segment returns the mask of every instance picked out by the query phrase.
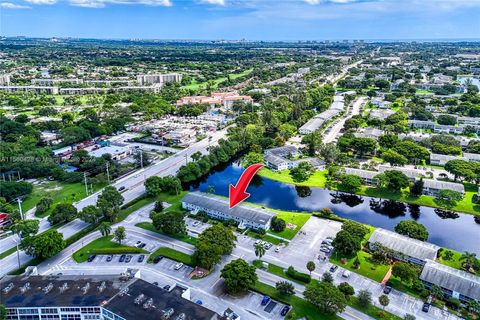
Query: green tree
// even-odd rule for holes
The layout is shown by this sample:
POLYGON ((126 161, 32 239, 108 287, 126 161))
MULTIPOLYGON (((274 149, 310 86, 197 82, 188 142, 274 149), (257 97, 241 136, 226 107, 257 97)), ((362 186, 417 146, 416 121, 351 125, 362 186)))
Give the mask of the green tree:
POLYGON ((395 231, 400 234, 407 236, 411 238, 423 241, 427 240, 429 236, 429 233, 425 226, 413 220, 403 220, 398 223, 395 227, 395 231))
POLYGON ((33 236, 38 233, 39 229, 39 220, 32 220, 26 219, 28 220, 17 220, 12 227, 12 231, 13 231, 18 234, 21 238, 25 238, 33 236))
POLYGON ((403 173, 401 171, 395 170, 388 170, 383 173, 384 179, 381 180, 383 180, 385 184, 383 187, 386 187, 388 190, 396 192, 400 191, 403 188, 405 188, 409 186, 409 180, 407 176, 403 173))
POLYGON ((277 291, 281 294, 284 295, 292 295, 295 293, 295 289, 293 284, 287 281, 278 281, 275 286, 277 291))
POLYGON ((355 290, 354 289, 351 285, 346 282, 343 282, 338 285, 338 289, 342 292, 347 299, 355 294, 355 290))
POLYGON ((126 239, 126 231, 125 227, 121 226, 116 228, 113 235, 115 240, 120 244, 122 243, 122 241, 126 239))
POLYGON ((99 230, 103 237, 110 235, 111 231, 111 226, 109 222, 102 222, 99 226, 99 230))
POLYGON ((410 284, 416 279, 418 279, 419 270, 417 268, 410 264, 405 262, 399 262, 401 261, 397 262, 396 262, 392 268, 392 275, 399 278, 404 282, 408 284, 410 284))
POLYGON ((315 270, 316 266, 314 262, 315 261, 308 261, 306 265, 307 270, 310 272, 310 276, 311 274, 314 270, 315 270))
POLYGON ((460 258, 460 261, 462 261, 462 267, 466 269, 467 270, 474 269, 480 265, 480 264, 477 258, 476 259, 476 254, 471 252, 464 252, 460 258))
POLYGON ((336 236, 332 243, 333 248, 334 247, 335 251, 348 256, 352 255, 361 249, 361 239, 342 229, 336 236))
POLYGON ((258 278, 256 272, 256 268, 250 265, 242 259, 236 259, 225 266, 221 271, 221 276, 223 279, 229 293, 237 293, 242 292, 246 290, 250 287, 254 285, 258 278))
POLYGON ((0 304, 0 320, 6 320, 7 312, 6 307, 2 304, 0 304))
POLYGON ((153 211, 157 213, 159 213, 163 212, 164 209, 163 202, 162 200, 158 200, 157 202, 156 200, 153 211))
POLYGON ((379 296, 379 302, 382 306, 384 310, 385 308, 390 302, 389 298, 388 296, 383 294, 379 296))
POLYGON ((100 221, 103 217, 103 214, 96 206, 90 205, 83 208, 79 215, 79 218, 88 223, 96 223, 100 221))
POLYGON ((382 153, 381 157, 384 161, 389 163, 390 165, 395 166, 397 165, 400 166, 406 165, 408 163, 408 159, 394 150, 390 149, 388 149, 388 150, 382 153))
POLYGON ((362 239, 368 234, 369 230, 366 226, 362 224, 352 220, 347 220, 342 223, 342 225, 341 229, 355 236, 360 239, 362 239))
POLYGON ((313 132, 313 133, 305 135, 302 139, 302 144, 306 145, 307 147, 307 151, 310 156, 314 156, 315 154, 319 149, 321 145, 322 141, 320 132, 316 131, 313 132))
POLYGON ((262 154, 257 152, 249 152, 244 158, 247 165, 248 166, 254 164, 261 164, 264 162, 264 158, 262 154))
POLYGON ((372 303, 372 296, 370 291, 366 290, 360 290, 358 293, 357 297, 358 303, 362 308, 366 309, 370 307, 372 303))
POLYGON ((421 179, 417 180, 411 185, 410 190, 410 194, 414 196, 418 196, 422 195, 423 192, 424 182, 422 177, 421 179))
POLYGON ((164 212, 166 213, 153 212, 150 216, 152 220, 153 226, 158 230, 164 233, 172 235, 175 234, 183 234, 183 235, 187 234, 186 227, 184 219, 184 213, 176 211, 171 212, 164 212))
POLYGON ((48 218, 48 220, 52 226, 58 223, 64 223, 72 221, 76 218, 77 214, 77 210, 72 204, 66 203, 60 203, 62 204, 58 204, 48 218))
POLYGON ((26 252, 27 254, 40 259, 46 259, 51 257, 55 255, 62 250, 65 246, 65 242, 63 239, 63 235, 54 229, 50 229, 38 235, 24 239, 22 242, 22 247, 26 252))
POLYGON ((445 189, 441 189, 436 196, 436 200, 442 203, 448 207, 454 207, 457 203, 457 202, 462 200, 463 199, 463 195, 459 192, 453 190, 445 189))
POLYGON ((260 243, 259 243, 255 245, 254 249, 256 257, 258 257, 260 259, 266 252, 266 250, 264 246, 260 243))
POLYGON ((334 279, 333 278, 333 277, 330 272, 324 272, 322 275, 321 281, 323 282, 327 282, 328 283, 333 284, 334 279))
POLYGON ((304 161, 299 163, 297 167, 291 169, 290 171, 290 175, 295 182, 303 182, 309 179, 313 173, 313 169, 309 162, 304 161))
POLYGON ((379 137, 378 140, 380 147, 387 149, 393 148, 396 144, 400 142, 400 140, 398 136, 394 134, 384 134, 379 137))
POLYGON ((433 285, 430 290, 431 294, 435 299, 440 300, 444 299, 444 293, 442 289, 438 286, 437 285, 433 285))
POLYGON ((338 188, 342 191, 348 192, 350 193, 354 193, 358 192, 361 188, 363 181, 361 177, 354 175, 350 174, 346 174, 340 177, 340 185, 339 183, 338 188))
POLYGON ((276 216, 273 216, 271 222, 271 229, 276 232, 281 232, 286 228, 286 224, 285 220, 276 216))
POLYGON ((220 261, 222 255, 231 254, 234 247, 236 238, 230 228, 226 227, 222 224, 216 224, 202 232, 198 238, 196 244, 196 250, 194 255, 198 265, 210 270, 214 265, 220 261))
POLYGON ((36 206, 36 212, 39 213, 44 213, 49 210, 51 206, 53 203, 53 199, 50 197, 42 197, 39 201, 36 206))
POLYGON ((402 319, 405 320, 416 320, 416 317, 413 315, 409 314, 405 314, 404 318, 402 319))
POLYGON ((347 303, 346 299, 343 293, 337 288, 331 284, 326 282, 313 282, 306 286, 304 293, 304 296, 306 300, 314 305, 322 311, 328 313, 334 314, 342 312, 345 310, 347 303))
POLYGON ((97 206, 105 218, 106 219, 112 222, 116 220, 117 217, 120 212, 120 206, 124 203, 124 198, 116 188, 112 186, 107 186, 99 196, 97 200, 97 206))

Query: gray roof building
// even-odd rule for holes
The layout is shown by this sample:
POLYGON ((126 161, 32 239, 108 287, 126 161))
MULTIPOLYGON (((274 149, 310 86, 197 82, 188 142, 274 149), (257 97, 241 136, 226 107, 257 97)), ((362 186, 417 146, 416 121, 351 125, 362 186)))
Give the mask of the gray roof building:
POLYGON ((364 179, 373 179, 376 175, 380 174, 380 172, 374 171, 365 170, 361 169, 353 168, 345 168, 345 173, 348 174, 356 175, 364 179))
POLYGON ((480 161, 480 154, 472 153, 468 153, 464 152, 463 155, 464 158, 469 161, 478 161, 476 162, 480 161))
POLYGON ((379 228, 376 228, 368 240, 369 243, 379 243, 384 246, 402 254, 416 259, 420 261, 426 261, 427 259, 434 260, 436 259, 437 253, 440 248, 439 246, 407 237, 394 232, 379 228))
POLYGON ((264 209, 245 204, 238 205, 231 209, 229 207, 229 199, 201 192, 195 191, 197 192, 190 192, 182 198, 182 203, 186 209, 195 207, 207 212, 209 214, 221 219, 232 219, 245 224, 249 227, 259 226, 268 229, 271 218, 276 214, 274 212, 264 209))
POLYGON ((286 145, 284 146, 278 147, 265 150, 265 154, 270 154, 281 157, 288 157, 292 155, 294 155, 298 153, 298 151, 297 147, 290 145, 286 145))
POLYGON ((427 179, 423 179, 424 185, 424 189, 429 188, 427 189, 431 189, 442 190, 447 189, 463 193, 465 192, 464 185, 460 183, 456 183, 444 181, 427 179))
POLYGON ((436 285, 453 293, 450 295, 464 301, 471 299, 474 299, 480 301, 480 277, 461 270, 455 269, 436 262, 434 261, 428 260, 424 267, 420 276, 421 280, 431 284, 436 285))

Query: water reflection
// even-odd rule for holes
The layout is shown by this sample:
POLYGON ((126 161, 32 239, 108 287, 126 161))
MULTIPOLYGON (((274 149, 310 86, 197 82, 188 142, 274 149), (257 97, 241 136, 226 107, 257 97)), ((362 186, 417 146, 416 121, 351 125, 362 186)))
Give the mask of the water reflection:
POLYGON ((385 215, 391 218, 395 218, 401 216, 405 216, 407 207, 405 203, 397 202, 398 201, 388 200, 375 199, 371 198, 370 201, 370 207, 373 211, 383 215, 385 215))
POLYGON ((304 186, 295 186, 296 191, 298 196, 302 198, 304 198, 309 197, 312 193, 312 191, 310 187, 304 186))
POLYGON ((330 193, 330 194, 333 198, 329 201, 333 204, 339 204, 343 203, 352 208, 363 203, 364 199, 360 196, 352 194, 344 193, 340 192, 336 192, 334 193, 330 193))

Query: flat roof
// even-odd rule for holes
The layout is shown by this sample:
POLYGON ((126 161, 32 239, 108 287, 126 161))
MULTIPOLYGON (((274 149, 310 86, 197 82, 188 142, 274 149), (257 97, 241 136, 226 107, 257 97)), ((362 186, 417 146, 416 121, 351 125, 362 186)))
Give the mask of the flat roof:
POLYGON ((129 148, 127 147, 118 146, 110 145, 111 146, 107 146, 96 149, 89 152, 89 155, 95 157, 100 157, 105 154, 117 155, 118 154, 124 153, 129 151, 129 148))
POLYGON ((416 258, 424 261, 428 259, 434 260, 437 256, 437 253, 440 247, 436 245, 407 237, 397 233, 380 228, 376 228, 367 242, 373 243, 377 242, 393 250, 414 258, 416 258))
POLYGON ((199 207, 218 211, 236 217, 254 222, 258 224, 266 224, 275 214, 274 212, 264 209, 245 204, 238 205, 231 209, 229 207, 229 203, 228 199, 213 195, 197 191, 189 193, 183 197, 182 202, 183 202, 195 205, 199 207))

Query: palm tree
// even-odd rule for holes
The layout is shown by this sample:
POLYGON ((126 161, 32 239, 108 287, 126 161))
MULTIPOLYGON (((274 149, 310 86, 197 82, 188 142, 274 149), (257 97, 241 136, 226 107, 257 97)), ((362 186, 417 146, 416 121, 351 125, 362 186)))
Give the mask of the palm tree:
POLYGON ((111 232, 111 228, 110 223, 106 222, 102 222, 99 227, 99 230, 104 237, 109 235, 111 232))
POLYGON ((264 247, 261 243, 255 245, 255 254, 260 260, 263 255, 264 255, 266 251, 264 247))
POLYGON ((466 270, 470 270, 475 264, 477 260, 476 255, 475 253, 468 252, 464 252, 460 258, 460 261, 464 261, 462 265, 466 270))

